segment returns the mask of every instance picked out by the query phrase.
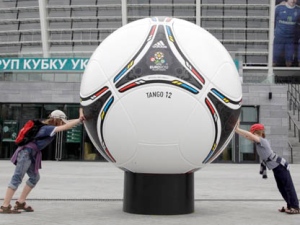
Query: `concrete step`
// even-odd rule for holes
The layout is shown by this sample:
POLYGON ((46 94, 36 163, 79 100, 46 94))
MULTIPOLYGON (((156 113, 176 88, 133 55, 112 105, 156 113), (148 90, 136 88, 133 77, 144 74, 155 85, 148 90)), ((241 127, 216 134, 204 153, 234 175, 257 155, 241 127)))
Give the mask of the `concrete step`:
POLYGON ((295 146, 299 145, 300 147, 300 143, 298 137, 294 137, 293 133, 292 135, 288 135, 288 139, 290 144, 293 146, 295 146))
MULTIPOLYGON (((299 128, 300 122, 299 120, 300 118, 298 120, 298 115, 296 112, 294 115, 292 111, 288 111, 288 113, 293 120, 294 123, 295 121, 296 126, 297 124, 299 128)), ((293 122, 291 125, 293 126, 293 122)))
POLYGON ((296 143, 298 144, 292 145, 293 149, 292 152, 293 150, 292 155, 293 159, 288 160, 294 163, 300 163, 300 143, 296 143))
MULTIPOLYGON (((288 160, 290 161, 293 161, 293 163, 300 163, 300 147, 299 136, 297 128, 296 129, 296 137, 294 131, 294 126, 292 121, 291 126, 291 130, 288 131, 288 138, 289 142, 291 145, 293 149, 293 159, 288 160)), ((298 116, 296 112, 294 116, 292 111, 289 111, 289 114, 298 128, 300 128, 300 121, 298 121, 298 116)))
POLYGON ((300 157, 300 147, 293 147, 293 157, 300 157))
POLYGON ((293 157, 293 164, 300 164, 300 157, 293 157))
MULTIPOLYGON (((292 147, 292 155, 293 159, 292 159, 294 164, 296 163, 300 163, 300 148, 299 133, 298 129, 300 129, 300 117, 299 113, 297 109, 293 110, 289 110, 288 112, 289 116, 291 117, 293 121, 291 123, 291 130, 288 131, 288 140, 292 147), (296 132, 294 132, 294 123, 296 126, 296 132)), ((292 99, 293 99, 297 98, 298 102, 299 96, 300 98, 299 94, 296 94, 292 99)), ((289 109, 289 107, 287 108, 289 109)))

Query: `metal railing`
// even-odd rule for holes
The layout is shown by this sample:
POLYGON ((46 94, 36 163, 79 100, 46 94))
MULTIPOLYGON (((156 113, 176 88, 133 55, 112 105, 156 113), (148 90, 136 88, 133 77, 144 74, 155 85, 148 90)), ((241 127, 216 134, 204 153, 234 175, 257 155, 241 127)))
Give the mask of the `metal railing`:
POLYGON ((292 125, 293 123, 294 137, 297 137, 298 135, 298 140, 300 143, 300 129, 296 121, 294 121, 294 120, 290 114, 288 111, 289 123, 289 130, 293 129, 292 128, 292 125))
MULTIPOLYGON (((288 111, 289 123, 289 130, 293 129, 292 128, 292 123, 293 125, 294 137, 297 137, 298 134, 298 142, 300 142, 300 131, 299 127, 292 117, 288 111)), ((288 140, 288 145, 290 149, 290 162, 293 163, 293 146, 288 140)))
MULTIPOLYGON (((289 130, 293 130, 293 136, 296 137, 298 136, 298 141, 300 144, 300 100, 300 88, 299 84, 288 83, 287 99, 289 106, 288 116, 289 126, 289 130), (297 113, 296 120, 295 118, 294 120, 296 112, 297 113)), ((292 144, 288 141, 288 145, 290 150, 291 162, 292 164, 293 162, 293 152, 294 148, 292 144)))
POLYGON ((289 104, 289 110, 293 112, 293 115, 295 115, 297 110, 297 120, 300 121, 300 100, 299 102, 300 96, 300 92, 299 85, 292 84, 288 84, 287 99, 287 100, 289 104))
POLYGON ((289 141, 288 140, 288 145, 290 149, 290 153, 291 157, 290 159, 290 163, 293 164, 293 147, 289 141))

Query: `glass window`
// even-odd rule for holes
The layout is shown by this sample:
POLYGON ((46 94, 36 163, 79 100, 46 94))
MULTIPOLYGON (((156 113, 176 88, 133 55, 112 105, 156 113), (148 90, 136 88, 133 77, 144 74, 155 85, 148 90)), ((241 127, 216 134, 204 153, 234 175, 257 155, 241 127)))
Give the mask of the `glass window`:
MULTIPOLYGON (((240 161, 244 161, 246 157, 242 156, 245 154, 250 155, 248 154, 252 154, 254 153, 253 144, 252 142, 242 137, 239 137, 239 141, 240 143, 239 147, 240 151, 240 161)), ((247 129, 247 127, 245 126, 241 126, 242 129, 247 129)))
POLYGON ((1 73, 0 78, 1 81, 15 81, 16 79, 16 75, 14 73, 10 72, 3 72, 5 73, 1 73))
MULTIPOLYGON (((258 157, 253 142, 249 141, 249 140, 244 138, 244 137, 239 136, 238 141, 238 148, 239 152, 238 156, 239 156, 238 162, 256 162, 258 161, 258 157)), ((240 127, 245 130, 249 130, 252 124, 257 123, 258 123, 259 119, 259 107, 257 106, 243 106, 241 109, 241 113, 240 118, 241 120, 240 127)))
POLYGON ((235 152, 234 145, 235 141, 235 137, 233 137, 223 151, 214 162, 221 162, 223 163, 230 162, 228 163, 235 162, 235 157, 234 159, 235 152))
MULTIPOLYGON (((254 161, 255 159, 254 148, 254 143, 245 138, 241 136, 239 136, 239 162, 248 161, 254 161)), ((251 125, 242 125, 241 123, 240 128, 245 130, 249 130, 251 125)))
POLYGON ((48 117, 51 113, 53 111, 57 109, 64 111, 64 104, 45 104, 43 107, 43 114, 40 116, 43 118, 48 118, 48 117))
POLYGON ((14 149, 15 151, 15 146, 14 141, 17 135, 19 128, 19 119, 21 116, 21 104, 0 104, 1 105, 0 110, 1 108, 0 115, 0 158, 9 158, 12 156, 14 149))
MULTIPOLYGON (((257 154, 255 150, 253 142, 252 142, 247 139, 236 134, 235 133, 232 139, 221 154, 220 155, 215 161, 216 162, 238 162, 236 163, 243 162, 257 162, 258 158, 257 154)), ((241 111, 240 117, 241 123, 240 121, 240 126, 242 129, 249 130, 251 125, 258 122, 259 108, 260 107, 252 106, 242 106, 241 111)))
POLYGON ((243 106, 241 110, 241 122, 249 122, 256 123, 258 120, 258 107, 254 106, 243 106))
MULTIPOLYGON (((23 104, 22 110, 22 114, 20 118, 23 123, 25 124, 25 122, 31 119, 40 119, 42 114, 42 110, 43 108, 42 104, 23 104)), ((22 123, 21 125, 23 125, 22 123)))
POLYGON ((20 118, 21 114, 21 104, 2 104, 1 113, 0 117, 3 118, 11 120, 15 120, 19 118, 20 118))
MULTIPOLYGON (((0 104, 0 159, 9 159, 16 148, 14 141, 21 127, 30 119, 46 119, 52 111, 58 109, 64 111, 69 119, 74 119, 79 117, 79 104, 30 104, 0 104)), ((82 159, 89 160, 104 160, 100 154, 93 146, 87 137, 83 140, 82 137, 87 135, 83 134, 83 125, 79 125, 66 132, 60 132, 52 143, 43 150, 43 160, 50 160, 59 159, 66 160, 78 160, 82 159)))

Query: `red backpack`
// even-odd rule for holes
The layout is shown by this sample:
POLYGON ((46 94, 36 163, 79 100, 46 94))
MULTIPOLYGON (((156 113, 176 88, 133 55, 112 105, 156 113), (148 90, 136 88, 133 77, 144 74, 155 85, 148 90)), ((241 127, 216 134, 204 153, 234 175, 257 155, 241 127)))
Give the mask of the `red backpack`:
POLYGON ((17 146, 21 146, 25 145, 30 142, 34 140, 37 134, 41 127, 45 125, 45 124, 38 120, 28 120, 23 127, 19 132, 15 141, 15 143, 17 146))

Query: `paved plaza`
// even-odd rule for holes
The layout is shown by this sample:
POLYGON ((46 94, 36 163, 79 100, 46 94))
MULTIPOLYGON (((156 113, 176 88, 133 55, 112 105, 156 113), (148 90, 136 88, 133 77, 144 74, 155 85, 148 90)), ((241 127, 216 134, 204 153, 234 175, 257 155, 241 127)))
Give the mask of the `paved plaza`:
MULTIPOLYGON (((69 162, 43 161, 40 182, 32 192, 27 202, 36 210, 32 213, 23 213, 15 215, 0 214, 0 225, 20 224, 41 225, 55 224, 60 225, 80 225, 84 224, 91 225, 97 224, 110 225, 126 224, 131 225, 157 224, 168 225, 184 224, 195 225, 231 225, 240 224, 247 225, 268 224, 273 225, 280 224, 299 225, 300 215, 291 215, 277 212, 277 209, 285 205, 277 189, 272 171, 268 171, 269 178, 265 180, 258 174, 259 164, 211 164, 194 173, 195 213, 179 215, 144 215, 127 213, 123 211, 123 200, 124 172, 107 162, 69 162)), ((14 165, 7 160, 1 160, 0 165, 0 198, 2 202, 7 184, 14 169, 14 165)), ((300 164, 293 164, 290 169, 298 195, 300 195, 300 164)), ((23 183, 16 193, 16 198, 20 193, 23 183)))

